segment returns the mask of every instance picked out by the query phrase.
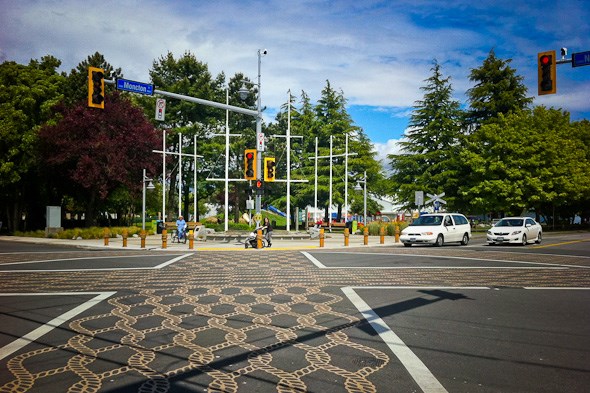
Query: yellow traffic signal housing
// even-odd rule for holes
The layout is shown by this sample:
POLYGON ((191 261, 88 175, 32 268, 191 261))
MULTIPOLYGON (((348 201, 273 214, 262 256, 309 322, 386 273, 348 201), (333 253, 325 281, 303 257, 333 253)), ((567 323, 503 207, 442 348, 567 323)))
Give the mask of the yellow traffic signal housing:
POLYGON ((246 180, 256 180, 256 169, 257 149, 246 149, 244 157, 244 176, 246 180))
POLYGON ((94 67, 88 67, 88 106, 97 108, 104 109, 105 94, 104 87, 104 70, 100 68, 94 67))
POLYGON ((556 92, 556 51, 547 51, 545 52, 538 53, 538 95, 555 94, 556 92))
POLYGON ((267 182, 274 182, 275 180, 276 171, 275 170, 276 166, 275 159, 274 157, 265 157, 264 160, 264 181, 267 182))

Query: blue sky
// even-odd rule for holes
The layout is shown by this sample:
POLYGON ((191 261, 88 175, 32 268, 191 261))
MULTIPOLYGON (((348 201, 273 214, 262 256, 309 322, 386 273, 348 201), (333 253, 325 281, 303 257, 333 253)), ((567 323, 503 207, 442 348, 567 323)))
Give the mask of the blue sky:
POLYGON ((567 47, 570 52, 590 51, 590 2, 584 0, 490 1, 394 0, 376 1, 348 0, 332 1, 238 0, 200 1, 108 0, 90 3, 78 0, 0 0, 0 61, 13 60, 22 64, 50 53, 63 61, 62 70, 69 71, 95 51, 102 53, 113 66, 122 68, 125 78, 149 82, 148 73, 154 60, 170 51, 177 57, 189 50, 207 64, 214 75, 224 71, 228 76, 241 71, 254 80, 257 74, 257 49, 268 49, 268 55, 262 58, 262 99, 268 121, 272 121, 277 110, 287 99, 287 90, 297 94, 304 90, 315 103, 328 79, 333 87, 342 90, 348 101, 349 111, 355 123, 364 129, 381 157, 394 151, 405 130, 414 102, 422 98, 421 88, 431 73, 432 62, 436 57, 445 76, 450 76, 456 99, 466 104, 465 92, 472 86, 468 78, 471 69, 479 67, 493 47, 498 57, 512 60, 511 66, 521 75, 537 105, 553 106, 571 112, 573 119, 590 118, 590 66, 571 69, 570 65, 558 65, 557 95, 537 97, 536 52, 567 47))

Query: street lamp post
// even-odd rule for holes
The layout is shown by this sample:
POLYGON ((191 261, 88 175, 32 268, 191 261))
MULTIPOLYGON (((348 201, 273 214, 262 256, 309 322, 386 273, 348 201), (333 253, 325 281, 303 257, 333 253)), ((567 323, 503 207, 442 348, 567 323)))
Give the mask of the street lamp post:
POLYGON ((357 180, 357 184, 354 189, 357 191, 359 191, 362 189, 359 183, 363 183, 364 187, 364 219, 363 223, 366 227, 367 223, 367 173, 368 172, 364 171, 364 176, 362 180, 357 180))
POLYGON ((154 189, 155 187, 152 182, 153 179, 147 178, 146 173, 146 169, 143 169, 142 185, 143 191, 143 195, 142 202, 143 200, 142 211, 142 230, 145 230, 145 225, 146 205, 146 188, 148 189, 154 189), (148 183, 147 187, 146 187, 146 183, 148 183))
MULTIPOLYGON (((267 54, 267 49, 259 50, 258 51, 258 65, 257 86, 258 90, 256 124, 256 140, 258 141, 262 133, 261 125, 262 121, 261 96, 261 57, 267 54)), ((263 169, 263 158, 261 153, 264 151, 264 144, 257 143, 258 158, 257 159, 257 171, 258 176, 261 176, 263 169)), ((247 97, 249 91, 244 85, 239 91, 240 98, 244 101, 247 97)), ((261 209, 261 195, 256 195, 255 204, 256 213, 260 213, 261 209)))

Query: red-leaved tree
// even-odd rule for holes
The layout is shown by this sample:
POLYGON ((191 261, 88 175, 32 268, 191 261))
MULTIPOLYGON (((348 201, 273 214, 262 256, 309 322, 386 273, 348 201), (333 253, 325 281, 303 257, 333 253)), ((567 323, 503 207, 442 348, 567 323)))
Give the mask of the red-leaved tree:
POLYGON ((159 156, 151 151, 162 145, 159 133, 146 117, 142 110, 132 104, 128 98, 118 92, 106 96, 104 109, 89 108, 84 102, 70 107, 57 107, 62 117, 58 124, 44 126, 39 132, 39 145, 41 157, 48 173, 53 180, 51 184, 55 193, 70 196, 85 210, 86 226, 96 225, 97 213, 103 211, 105 201, 113 191, 122 187, 127 188, 131 195, 138 195, 142 187, 142 169, 147 169, 148 173, 155 173, 159 156))

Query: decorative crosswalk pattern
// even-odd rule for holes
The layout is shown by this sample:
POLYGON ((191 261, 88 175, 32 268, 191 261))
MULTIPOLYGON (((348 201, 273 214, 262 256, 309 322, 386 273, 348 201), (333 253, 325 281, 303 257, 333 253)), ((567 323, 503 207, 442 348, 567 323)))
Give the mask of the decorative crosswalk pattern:
POLYGON ((269 288, 200 286, 190 287, 182 286, 174 289, 147 289, 109 298, 110 312, 75 319, 69 325, 71 336, 60 346, 44 346, 18 354, 8 361, 7 368, 13 379, 0 386, 0 392, 27 391, 36 385, 64 387, 63 391, 94 392, 124 381, 139 381, 130 390, 144 392, 165 392, 170 390, 175 380, 207 387, 212 391, 237 392, 240 386, 255 377, 273 380, 284 391, 307 391, 307 380, 313 380, 316 374, 333 374, 333 379, 342 380, 348 392, 377 392, 369 377, 389 363, 389 354, 350 338, 346 332, 362 323, 358 318, 336 311, 333 306, 343 301, 342 297, 324 292, 318 287, 275 287, 269 288), (353 362, 337 357, 340 352, 360 361, 353 362), (67 386, 63 386, 63 380, 73 381, 67 386), (297 349, 297 357, 292 356, 293 348, 297 349))

